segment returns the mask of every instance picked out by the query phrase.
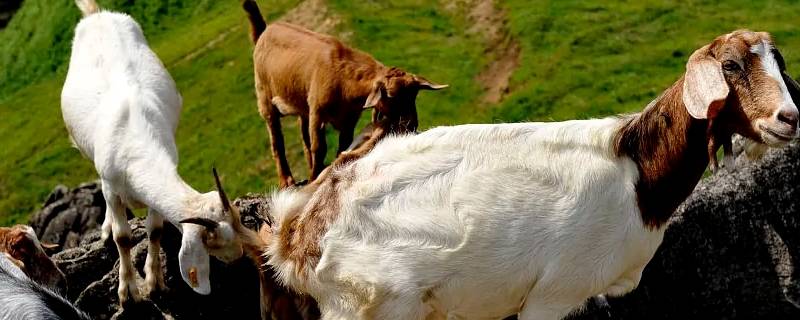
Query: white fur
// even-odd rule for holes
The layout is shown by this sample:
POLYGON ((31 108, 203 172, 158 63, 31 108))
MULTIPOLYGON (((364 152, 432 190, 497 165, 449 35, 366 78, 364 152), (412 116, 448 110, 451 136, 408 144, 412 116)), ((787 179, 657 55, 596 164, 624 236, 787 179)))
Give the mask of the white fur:
MULTIPOLYGON (((325 319, 421 319, 431 312, 435 317, 495 319, 520 312, 520 319, 559 319, 596 294, 621 295, 637 287, 642 271, 663 239, 663 229, 651 230, 644 226, 636 202, 634 185, 639 175, 634 161, 614 155, 613 136, 622 124, 618 118, 550 123, 533 123, 439 127, 415 136, 388 137, 362 159, 335 170, 346 171, 337 193, 341 213, 321 240, 322 256, 316 268, 298 277, 294 272, 294 265, 281 256, 273 237, 268 254, 282 281, 317 298, 325 319)), ((278 225, 289 220, 308 199, 303 192, 283 191, 273 196, 273 214, 278 225)))
MULTIPOLYGON (((763 67, 766 73, 778 83, 783 100, 781 105, 773 112, 772 121, 777 118, 779 113, 786 112, 793 114, 797 117, 798 109, 793 101, 782 76, 782 73, 772 51, 773 48, 771 44, 766 41, 763 41, 751 47, 751 52, 756 53, 760 56, 763 67)), ((759 121, 758 120, 757 126, 764 125, 764 120, 759 121)), ((794 137, 796 138, 799 131, 794 131, 794 137)), ((766 138, 764 140, 770 140, 772 139, 766 138)))
MULTIPOLYGON (((178 156, 174 135, 178 124, 182 101, 173 80, 159 59, 149 47, 139 25, 128 15, 104 11, 84 17, 76 27, 69 69, 62 93, 62 109, 64 121, 77 148, 93 162, 102 182, 103 193, 107 202, 106 219, 103 226, 105 237, 112 229, 115 240, 130 236, 130 228, 125 217, 125 207, 148 207, 148 231, 161 228, 162 220, 166 219, 184 232, 180 256, 181 271, 186 281, 189 267, 198 268, 198 284, 194 290, 205 295, 210 291, 208 276, 208 254, 202 241, 202 226, 192 225, 183 228, 179 222, 188 217, 199 216, 221 221, 225 219, 217 192, 200 194, 184 182, 177 172, 178 156)), ((159 243, 152 240, 147 261, 147 289, 163 285, 163 277, 158 259, 159 243)), ((138 299, 129 254, 121 249, 120 295, 123 299, 125 287, 138 299)))
POLYGON ((772 52, 772 45, 765 41, 762 42, 752 47, 750 52, 757 53, 761 58, 763 67, 769 76, 778 82, 783 99, 783 105, 775 111, 776 113, 782 110, 793 110, 797 113, 797 108, 794 103, 782 76, 779 66, 772 52))
POLYGON ((61 319, 90 319, 89 316, 77 309, 62 297, 46 287, 31 280, 25 273, 9 260, 8 254, 0 251, 0 319, 40 320, 61 319))

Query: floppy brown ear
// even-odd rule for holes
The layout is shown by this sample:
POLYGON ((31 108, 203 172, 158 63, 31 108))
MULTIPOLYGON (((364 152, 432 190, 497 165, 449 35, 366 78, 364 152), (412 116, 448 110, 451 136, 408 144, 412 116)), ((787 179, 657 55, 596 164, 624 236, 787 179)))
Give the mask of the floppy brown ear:
POLYGON ((699 119, 706 119, 708 116, 708 111, 710 106, 715 103, 724 102, 728 95, 729 89, 722 72, 721 64, 710 56, 709 51, 709 44, 696 51, 691 55, 687 64, 683 87, 683 94, 682 99, 689 114, 693 117, 699 119))
POLYGON ((373 85, 372 91, 365 101, 364 109, 371 108, 375 107, 381 99, 383 95, 383 91, 385 91, 385 85, 383 81, 377 80, 373 85))

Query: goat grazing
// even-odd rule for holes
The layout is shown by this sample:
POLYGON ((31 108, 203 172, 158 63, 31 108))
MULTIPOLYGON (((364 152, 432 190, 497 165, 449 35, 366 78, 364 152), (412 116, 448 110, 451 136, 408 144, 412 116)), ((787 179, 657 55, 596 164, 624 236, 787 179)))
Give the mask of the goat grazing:
POLYGON ((53 291, 64 293, 66 289, 66 279, 63 273, 44 251, 45 248, 50 248, 55 245, 41 243, 32 228, 26 225, 16 225, 12 227, 0 227, 0 253, 7 253, 19 267, 29 278, 53 291))
POLYGON ((75 307, 48 287, 30 279, 19 267, 25 263, 16 259, 7 253, 0 252, 0 319, 50 320, 54 319, 71 320, 91 320, 89 316, 75 307))
POLYGON ((298 115, 302 135, 305 154, 310 170, 310 181, 314 180, 324 168, 324 161, 327 149, 324 131, 324 125, 329 123, 339 131, 338 154, 345 150, 352 142, 355 128, 363 109, 374 108, 373 121, 380 115, 393 119, 396 132, 416 131, 418 123, 415 101, 419 90, 438 90, 446 87, 394 67, 386 67, 366 53, 348 47, 333 37, 317 33, 293 24, 279 22, 267 26, 254 0, 245 0, 242 5, 248 15, 251 27, 251 34, 255 47, 253 55, 256 93, 259 113, 265 121, 271 138, 271 151, 276 163, 280 187, 292 186, 295 182, 286 157, 280 118, 285 115, 298 115))
POLYGON ((784 61, 767 32, 736 31, 722 36, 691 54, 684 75, 638 114, 601 119, 543 123, 467 125, 435 128, 417 135, 388 136, 361 158, 332 165, 326 175, 305 188, 283 190, 272 194, 272 224, 260 233, 268 262, 283 283, 318 300, 323 319, 393 319, 500 318, 517 313, 520 319, 559 319, 596 294, 621 295, 633 290, 661 242, 671 214, 692 191, 720 147, 729 145, 734 132, 767 146, 780 147, 797 136, 798 109, 792 99, 799 89, 786 80, 784 61))
MULTIPOLYGON (((84 16, 76 27, 68 73, 62 92, 62 114, 71 138, 78 149, 93 162, 100 178, 107 206, 103 230, 104 238, 111 230, 120 256, 120 281, 118 293, 123 306, 129 299, 139 300, 131 257, 130 227, 126 218, 125 207, 148 207, 146 222, 149 244, 145 267, 145 294, 165 287, 159 259, 160 241, 164 219, 174 224, 182 233, 179 261, 182 277, 197 293, 206 294, 210 293, 209 274, 209 253, 227 262, 243 255, 243 247, 234 230, 241 227, 238 215, 221 190, 200 194, 183 181, 177 172, 178 156, 174 135, 177 127, 182 101, 174 82, 156 55, 150 50, 140 27, 130 16, 119 13, 100 11, 94 0, 76 0, 84 16)), ((220 180, 214 172, 218 187, 220 180)))

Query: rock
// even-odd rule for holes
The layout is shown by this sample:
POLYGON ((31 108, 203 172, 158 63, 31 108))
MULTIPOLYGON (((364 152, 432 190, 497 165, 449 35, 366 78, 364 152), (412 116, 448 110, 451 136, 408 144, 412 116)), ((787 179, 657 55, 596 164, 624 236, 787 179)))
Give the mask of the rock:
POLYGON ((105 202, 99 184, 95 182, 81 184, 76 188, 71 190, 61 185, 57 186, 48 197, 41 210, 32 215, 29 222, 36 232, 39 239, 43 242, 58 244, 62 250, 78 246, 81 241, 81 237, 89 231, 98 227, 103 222, 105 207, 105 202))
POLYGON ((772 151, 760 162, 741 167, 734 171, 722 172, 702 181, 672 219, 661 246, 646 268, 638 288, 624 297, 608 299, 609 308, 600 311, 591 301, 588 310, 571 318, 576 319, 800 319, 800 217, 800 144, 796 143, 785 149, 772 151))
MULTIPOLYGON (((68 284, 67 298, 96 319, 219 319, 223 318, 246 319, 260 319, 259 284, 257 270, 253 262, 245 257, 227 265, 212 257, 211 262, 212 293, 207 296, 201 296, 188 287, 181 277, 178 262, 178 253, 181 241, 180 233, 173 225, 165 224, 162 242, 162 265, 168 290, 154 295, 152 301, 147 300, 127 306, 124 311, 120 311, 116 290, 118 285, 118 254, 113 241, 104 242, 100 239, 99 224, 95 224, 94 229, 82 235, 80 245, 54 254, 53 259, 66 275, 68 284)), ((144 273, 143 269, 147 251, 146 231, 143 219, 135 218, 129 221, 132 231, 132 241, 137 244, 130 251, 137 273, 137 283, 142 291, 144 273)), ((254 226, 261 223, 262 219, 254 216, 263 205, 253 204, 242 212, 242 220, 254 226)), ((61 210, 59 214, 69 214, 70 210, 61 210)))

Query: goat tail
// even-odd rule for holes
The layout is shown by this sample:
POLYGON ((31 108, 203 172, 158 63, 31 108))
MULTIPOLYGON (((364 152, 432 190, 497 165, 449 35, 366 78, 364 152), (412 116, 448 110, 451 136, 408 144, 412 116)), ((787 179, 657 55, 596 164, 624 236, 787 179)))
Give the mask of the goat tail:
POLYGON ((243 9, 246 11, 250 24, 251 40, 255 43, 266 28, 266 22, 261 13, 257 4, 255 0, 244 0, 242 4, 243 9))
POLYGON ((75 2, 78 7, 81 11, 84 17, 85 17, 98 12, 100 10, 98 5, 95 0, 75 0, 75 2))

